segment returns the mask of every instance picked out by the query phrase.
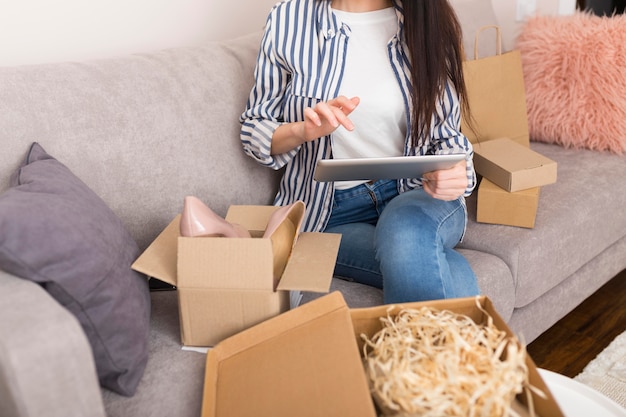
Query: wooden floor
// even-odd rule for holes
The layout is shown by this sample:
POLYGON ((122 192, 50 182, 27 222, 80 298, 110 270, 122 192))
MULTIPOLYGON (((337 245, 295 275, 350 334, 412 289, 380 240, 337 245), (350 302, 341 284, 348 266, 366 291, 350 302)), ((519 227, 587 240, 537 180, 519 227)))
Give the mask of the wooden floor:
POLYGON ((592 360, 617 336, 626 330, 626 270, 615 277, 569 314, 527 346, 527 351, 538 367, 550 370, 571 377, 578 375, 588 363, 592 360))

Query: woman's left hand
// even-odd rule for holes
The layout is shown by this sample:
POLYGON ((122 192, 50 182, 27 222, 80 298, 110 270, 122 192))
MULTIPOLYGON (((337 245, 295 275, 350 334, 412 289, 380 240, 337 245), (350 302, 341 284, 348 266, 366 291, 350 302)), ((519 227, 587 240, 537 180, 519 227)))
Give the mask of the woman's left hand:
POLYGON ((451 168, 447 169, 428 172, 423 175, 423 187, 426 192, 434 198, 447 201, 455 200, 465 193, 468 183, 466 168, 466 161, 462 160, 451 168))

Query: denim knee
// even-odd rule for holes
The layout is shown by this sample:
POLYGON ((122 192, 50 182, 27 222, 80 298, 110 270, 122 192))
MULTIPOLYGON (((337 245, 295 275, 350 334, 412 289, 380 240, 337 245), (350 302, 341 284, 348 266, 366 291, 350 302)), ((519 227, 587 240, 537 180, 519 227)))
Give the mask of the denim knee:
POLYGON ((445 298, 461 293, 475 292, 475 278, 464 258, 448 252, 457 244, 463 233, 465 226, 465 208, 462 201, 447 202, 435 200, 421 190, 415 190, 399 196, 389 203, 382 215, 376 229, 375 240, 376 254, 384 281, 385 302, 398 302, 445 298), (464 275, 457 279, 456 274, 464 275))

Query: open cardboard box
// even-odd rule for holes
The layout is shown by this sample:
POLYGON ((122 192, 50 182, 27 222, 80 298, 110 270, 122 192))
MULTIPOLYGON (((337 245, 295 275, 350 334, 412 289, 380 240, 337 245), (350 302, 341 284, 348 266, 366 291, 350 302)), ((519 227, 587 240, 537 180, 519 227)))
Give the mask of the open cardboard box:
POLYGON ((290 309, 290 290, 321 292, 329 292, 341 235, 336 234, 307 232, 299 234, 281 275, 275 274, 274 250, 271 239, 261 237, 272 214, 278 208, 271 206, 231 206, 226 217, 227 221, 242 225, 250 231, 252 238, 196 237, 181 237, 179 231, 180 215, 175 218, 132 265, 133 269, 176 286, 178 292, 181 335, 183 345, 200 347, 213 346, 222 340, 243 330, 290 309))
POLYGON ((476 172, 507 191, 512 192, 520 191, 545 185, 555 183, 557 179, 557 163, 550 159, 508 138, 501 138, 474 144, 474 164, 476 172))
MULTIPOLYGON (((206 369, 202 413, 202 417, 255 417, 259 416, 290 417, 336 416, 347 417, 375 417, 377 412, 367 383, 362 358, 362 333, 372 337, 381 327, 380 318, 404 307, 417 308, 425 305, 467 315, 477 322, 486 322, 485 311, 492 317, 496 326, 513 336, 506 324, 497 313, 487 297, 454 299, 414 303, 392 306, 385 306, 349 310, 340 292, 334 292, 246 330, 221 342, 207 354, 206 369)), ((530 357, 526 360, 531 385, 545 393, 546 399, 532 394, 536 414, 543 417, 564 417, 530 357)), ((528 415, 525 396, 520 393, 514 407, 521 416, 528 415)))

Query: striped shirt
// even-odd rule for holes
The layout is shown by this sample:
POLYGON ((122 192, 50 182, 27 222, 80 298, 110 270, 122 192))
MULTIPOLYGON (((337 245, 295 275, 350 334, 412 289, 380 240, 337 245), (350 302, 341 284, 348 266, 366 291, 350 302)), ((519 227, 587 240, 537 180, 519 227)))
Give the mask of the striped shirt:
MULTIPOLYGON (((333 183, 318 182, 313 179, 316 161, 323 158, 332 158, 331 140, 330 135, 304 144, 284 154, 270 155, 271 141, 275 129, 283 123, 302 121, 304 109, 336 97, 342 81, 346 52, 349 44, 350 28, 337 19, 331 10, 331 0, 286 0, 275 5, 268 16, 254 74, 255 80, 245 111, 241 116, 241 139, 244 152, 262 165, 275 169, 285 169, 275 201, 275 205, 286 205, 300 199, 306 204, 307 212, 301 228, 305 231, 323 231, 331 214, 334 190, 333 183)), ((466 153, 468 184, 465 195, 470 195, 477 182, 472 162, 473 150, 470 142, 460 131, 460 108, 458 96, 452 84, 448 83, 437 103, 437 112, 433 115, 430 136, 419 138, 416 146, 411 146, 410 128, 405 139, 404 156, 414 155, 466 153)), ((407 118, 407 126, 411 126, 410 63, 403 42, 403 18, 401 1, 393 0, 398 20, 398 31, 388 44, 388 56, 403 95, 407 118)), ((403 192, 423 185, 415 178, 398 180, 398 191, 403 192)))

